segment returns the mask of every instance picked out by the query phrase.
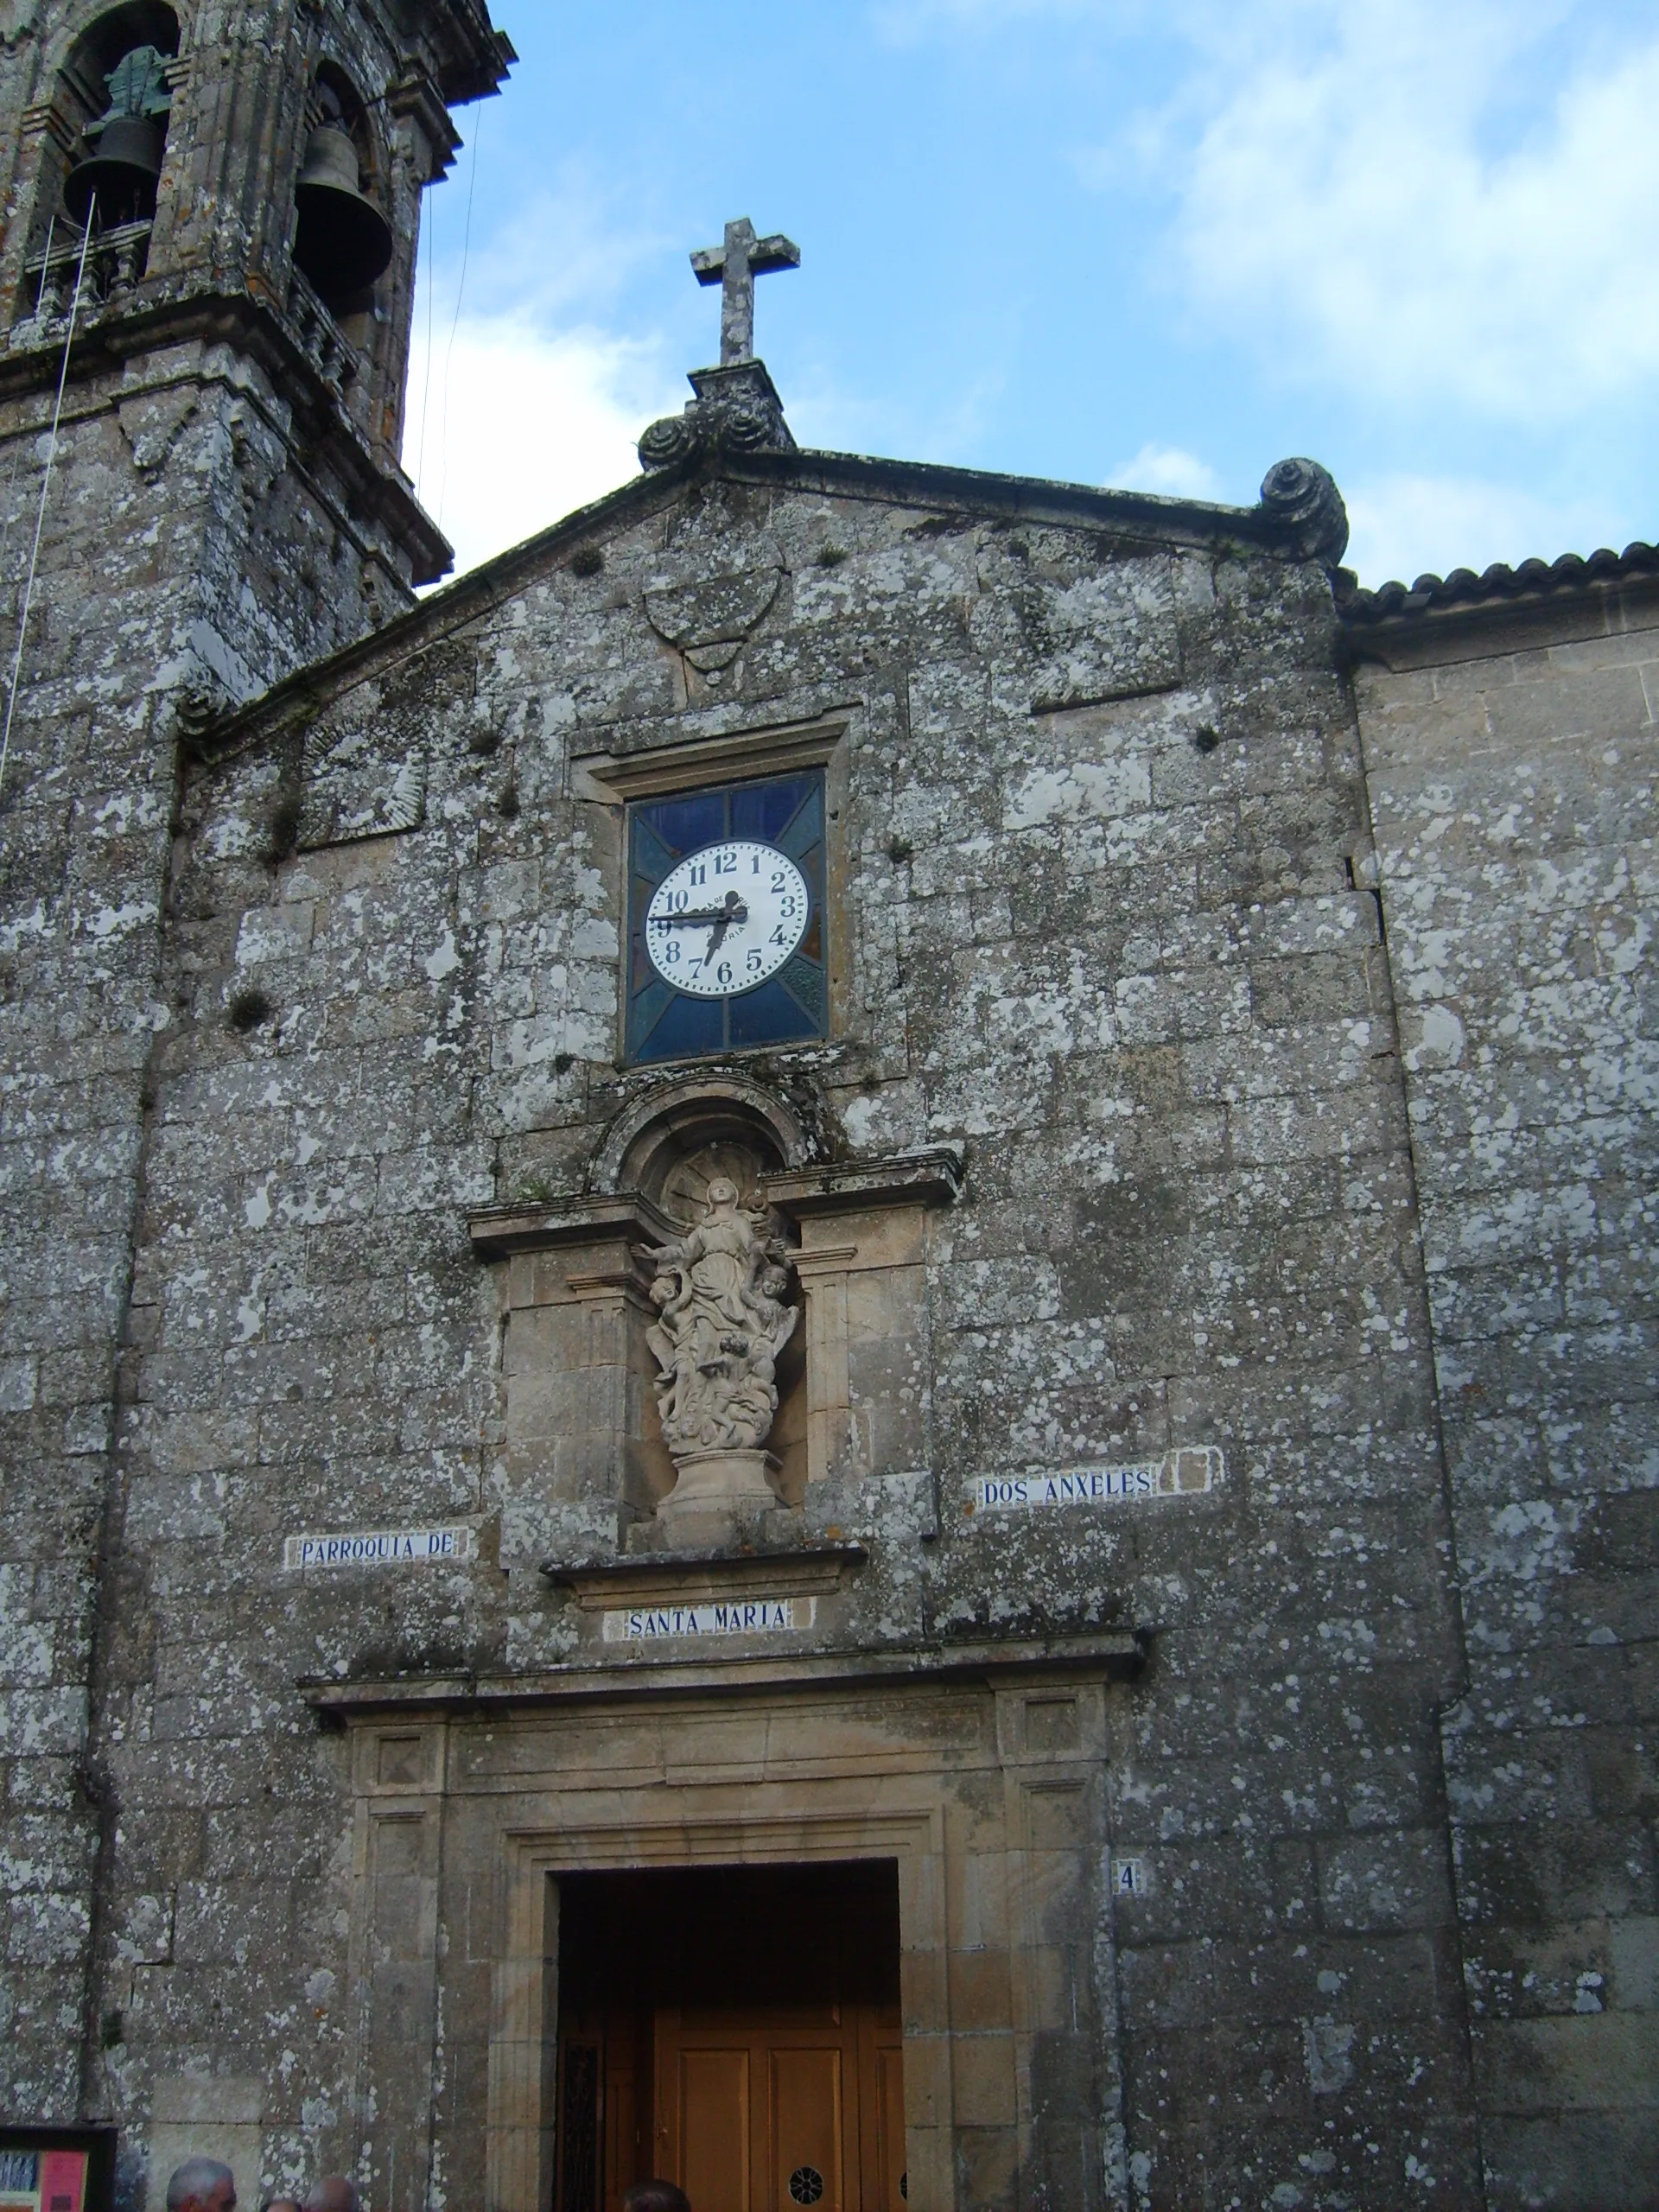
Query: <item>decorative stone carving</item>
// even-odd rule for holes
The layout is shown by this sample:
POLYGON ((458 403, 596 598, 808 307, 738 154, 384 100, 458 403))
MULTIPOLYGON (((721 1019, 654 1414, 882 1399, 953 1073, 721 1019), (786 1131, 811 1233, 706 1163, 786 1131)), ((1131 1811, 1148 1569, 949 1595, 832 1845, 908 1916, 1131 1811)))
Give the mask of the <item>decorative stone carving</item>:
POLYGON ((731 665, 747 638, 769 613, 781 586, 783 571, 775 567, 711 578, 680 587, 647 589, 643 597, 647 616, 659 636, 679 650, 700 673, 715 674, 731 665))
POLYGON ((304 788, 298 842, 302 850, 410 830, 424 819, 428 766, 424 743, 416 736, 397 752, 387 747, 380 734, 357 728, 340 730, 318 727, 307 734, 304 757, 304 788))
POLYGON ((642 467, 652 472, 685 463, 696 454, 795 449, 795 442, 785 423, 781 400, 762 361, 753 359, 693 372, 690 379, 696 396, 681 416, 665 417, 648 426, 637 446, 642 467))
POLYGON ((1281 461, 1269 470, 1262 486, 1261 504, 1285 524, 1301 556, 1334 570, 1346 549, 1350 532, 1346 509, 1332 476, 1319 464, 1304 457, 1281 461))
POLYGON ((650 1294, 659 1313, 646 1338, 661 1371, 656 1387, 663 1433, 678 1473, 677 1486, 659 1509, 664 1516, 732 1507, 766 1508, 778 1502, 771 1478, 777 1464, 764 1449, 777 1411, 776 1361, 797 1325, 798 1311, 785 1303, 791 1275, 788 1251, 766 1215, 744 1209, 736 1183, 722 1174, 709 1183, 702 1218, 685 1234, 646 1255, 658 1270, 650 1294))

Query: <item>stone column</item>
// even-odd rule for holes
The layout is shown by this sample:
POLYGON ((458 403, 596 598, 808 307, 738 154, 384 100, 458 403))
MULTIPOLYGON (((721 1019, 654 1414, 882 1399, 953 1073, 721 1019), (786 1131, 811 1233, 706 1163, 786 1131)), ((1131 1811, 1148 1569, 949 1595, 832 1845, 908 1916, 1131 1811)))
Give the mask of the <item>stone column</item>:
POLYGON ((674 1483, 674 1471, 661 1438, 652 1390, 654 1366, 645 1337, 653 1314, 645 1251, 671 1240, 674 1228, 646 1202, 632 1196, 485 1210, 471 1220, 474 1245, 482 1257, 510 1260, 502 1296, 505 1312, 506 1449, 509 1496, 504 1512, 504 1551, 618 1544, 627 1522, 652 1516, 674 1483))
POLYGON ((939 1147, 881 1160, 779 1174, 766 1179, 765 1194, 800 1230, 795 1268, 805 1293, 810 1484, 878 1472, 919 1469, 930 1464, 930 1326, 926 1274, 931 1210, 954 1199, 960 1187, 961 1161, 955 1153, 939 1147))

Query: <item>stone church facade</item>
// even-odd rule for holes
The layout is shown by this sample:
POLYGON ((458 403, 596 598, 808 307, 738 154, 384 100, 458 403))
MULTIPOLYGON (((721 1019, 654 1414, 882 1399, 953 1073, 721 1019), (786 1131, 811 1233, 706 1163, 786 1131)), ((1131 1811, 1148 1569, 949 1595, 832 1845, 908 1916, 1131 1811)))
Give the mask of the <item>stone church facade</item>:
POLYGON ((1599 2207, 1659 2203, 1659 1901, 1655 1890, 1654 809, 1659 561, 1649 550, 1360 592, 1334 485, 1310 462, 1279 463, 1249 510, 800 450, 748 339, 747 283, 789 245, 728 230, 722 356, 612 496, 417 604, 447 553, 397 464, 419 197, 512 58, 480 0, 14 1, 0 23, 5 639, 21 674, 3 778, 0 1610, 0 2120, 113 2123, 123 2202, 154 2208, 179 2157, 225 2155, 245 2202, 341 2167, 378 2211, 601 2212, 630 2179, 671 2170, 705 2212, 767 2208, 1599 2207), (64 207, 133 188, 88 248, 64 207))

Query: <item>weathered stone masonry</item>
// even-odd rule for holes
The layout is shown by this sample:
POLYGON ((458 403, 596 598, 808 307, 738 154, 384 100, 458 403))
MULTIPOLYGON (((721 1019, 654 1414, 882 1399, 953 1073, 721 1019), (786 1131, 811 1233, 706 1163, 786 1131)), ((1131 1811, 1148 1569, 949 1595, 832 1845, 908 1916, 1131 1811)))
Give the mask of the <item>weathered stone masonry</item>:
MULTIPOLYGON (((911 2206, 1637 2206, 1655 2202, 1650 1240, 1653 563, 1648 556, 1363 594, 1339 572, 1341 514, 1323 472, 1282 463, 1247 511, 795 451, 759 362, 698 372, 692 409, 646 435, 640 480, 416 608, 407 593, 443 556, 394 464, 417 192, 448 157, 444 104, 489 88, 506 57, 480 10, 186 10, 149 263, 131 300, 99 297, 73 374, 5 814, 3 1783, 5 2113, 117 2120, 133 2203, 190 2147, 232 2156, 244 2197, 345 2165, 384 2212, 460 2199, 547 2212, 555 2153, 545 2085, 558 1880, 574 1869, 883 1856, 899 1865, 911 2206), (630 1067, 621 1027, 629 802, 804 769, 825 779, 827 1037, 630 1067), (686 1225, 684 1176, 732 1168, 772 1211, 802 1306, 778 1375, 777 1503, 684 1555, 659 1508, 674 1478, 652 1393, 652 1261, 686 1225), (292 183, 321 62, 387 95, 372 176, 397 221, 382 321, 347 332, 288 276, 292 183), (435 1531, 420 1564, 289 1566, 294 1539, 435 1531), (686 1610, 763 1604, 762 1627, 719 1648, 676 1630, 686 1610), (1105 1468, 1107 1503, 1008 1502, 1105 1468)), ((16 321, 0 372, 16 531, 31 518, 64 325, 27 315, 50 92, 87 15, 46 7, 4 48, 7 113, 25 112, 0 255, 16 321)))
MULTIPOLYGON (((22 2113, 71 2111, 83 2093, 84 2044, 97 2032, 85 1978, 99 1827, 111 1839, 116 1810, 86 1729, 97 1618, 117 1572, 104 1542, 118 1344, 131 1272, 153 1039, 167 1026, 158 935, 181 753, 207 719, 409 604, 410 581, 438 571, 445 549, 397 469, 402 351, 348 387, 307 347, 317 333, 285 308, 296 119, 320 48, 365 80, 447 72, 454 95, 471 96, 451 25, 429 30, 424 53, 363 13, 205 4, 179 11, 182 36, 147 270, 125 293, 93 256, 65 404, 5 785, 3 1148, 7 1218, 2 1395, 8 1433, 0 1599, 7 1927, 0 2006, 10 2104, 22 2113)), ((0 273, 7 337, 0 359, 0 450, 9 671, 67 327, 41 261, 52 236, 64 308, 77 257, 47 225, 73 143, 76 86, 96 86, 124 11, 53 4, 14 9, 0 44, 0 105, 8 118, 0 273)), ((448 153, 436 84, 425 112, 391 125, 405 252, 386 289, 408 291, 420 183, 448 153)), ((154 37, 168 10, 136 10, 132 36, 154 37)))
POLYGON ((1653 1356, 1655 738, 1659 646, 1653 556, 1637 547, 1621 562, 1566 563, 1356 602, 1351 629, 1403 1049, 1452 1493, 1469 1689, 1446 1716, 1446 1763, 1478 2089, 1494 2203, 1592 2204, 1648 2202, 1654 2158, 1653 2082, 1659 2075, 1653 1780, 1654 1486, 1659 1474, 1653 1356))
MULTIPOLYGON (((829 1157, 959 1146, 968 1186, 931 1232, 928 1468, 941 1534, 919 1537, 915 1478, 853 1465, 815 1516, 872 1542, 851 1643, 1156 1627, 1155 1669, 1113 1705, 1113 1846, 1150 1870, 1116 1919, 1122 2117, 1084 2161, 1091 2196, 1127 2155, 1154 2201, 1190 2202, 1217 2170, 1249 2182, 1385 2161, 1381 2203, 1414 2160, 1447 2202, 1471 2185, 1472 2150, 1433 1713, 1457 1687, 1427 1323, 1411 1207, 1404 1102, 1373 898, 1349 880, 1370 853, 1357 747, 1325 578, 1189 511, 811 457, 649 482, 481 579, 251 720, 187 802, 168 984, 181 1017, 164 1049, 136 1290, 127 1553, 149 1595, 124 1635, 110 1713, 124 1812, 136 1835, 168 1836, 207 1790, 231 1799, 181 1863, 138 1849, 119 1912, 158 1933, 119 1977, 130 2082, 209 2064, 199 2002, 210 1986, 270 2018, 271 2139, 297 2159, 308 2102, 343 2156, 360 2139, 334 2088, 340 2035, 327 1929, 341 1902, 328 1745, 305 1746, 296 1675, 544 1672, 578 1657, 577 1622, 537 1569, 620 1541, 616 1502, 556 1496, 502 1459, 493 1290, 465 1249, 468 1210, 582 1189, 615 1116, 665 1078, 616 1072, 617 809, 581 795, 582 763, 778 726, 844 722, 849 759, 841 834, 850 947, 839 1035, 736 1070, 799 1101, 829 1157), (964 1515, 967 1478, 1009 1467, 1144 1459, 1202 1440, 1236 1471, 1213 1499, 1106 1523, 964 1515), (284 1529, 450 1518, 499 1530, 499 1569, 284 1586, 266 1566, 284 1529), (772 562, 785 586, 716 704, 645 617, 645 588, 772 562), (344 758, 355 805, 406 776, 417 699, 425 818, 407 833, 327 844, 271 869, 260 830, 284 782, 344 758), (270 1789, 281 1803, 282 1856, 237 1808, 270 1789), (226 1007, 257 985, 270 1017, 238 1036, 226 1007), (1337 1999, 1362 1974, 1378 1992, 1357 2018, 1337 1999), (280 1967, 245 1932, 289 1930, 280 1967)), ((1096 2053, 1049 2117, 987 2091, 963 2202, 1010 2188, 1017 2120, 1039 2163, 1098 2104, 1096 2053)), ((487 2035, 463 1981, 440 2009, 460 2066, 487 2035)), ((449 2165, 476 2159, 476 2105, 448 2119, 449 2165)))

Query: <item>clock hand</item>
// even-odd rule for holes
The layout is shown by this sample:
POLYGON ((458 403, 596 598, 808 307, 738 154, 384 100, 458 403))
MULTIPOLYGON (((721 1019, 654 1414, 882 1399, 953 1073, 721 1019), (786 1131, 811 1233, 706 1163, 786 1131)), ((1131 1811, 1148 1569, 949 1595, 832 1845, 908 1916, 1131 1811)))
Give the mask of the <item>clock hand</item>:
POLYGON ((737 893, 728 893, 727 905, 722 907, 689 911, 649 917, 652 926, 662 926, 718 923, 728 925, 734 922, 745 922, 747 918, 747 909, 737 898, 737 893))
POLYGON ((711 934, 704 964, 711 964, 732 923, 741 917, 747 918, 747 912, 738 893, 734 891, 727 894, 724 907, 711 934))

